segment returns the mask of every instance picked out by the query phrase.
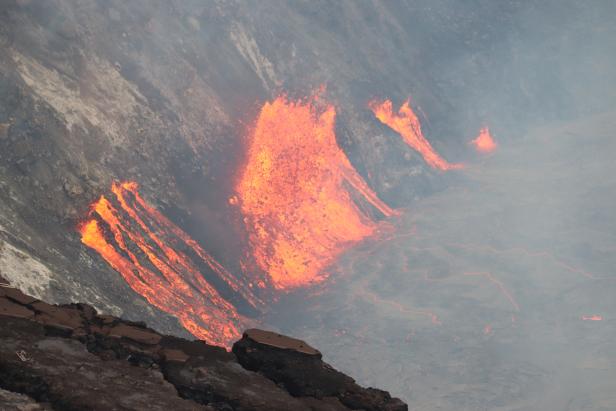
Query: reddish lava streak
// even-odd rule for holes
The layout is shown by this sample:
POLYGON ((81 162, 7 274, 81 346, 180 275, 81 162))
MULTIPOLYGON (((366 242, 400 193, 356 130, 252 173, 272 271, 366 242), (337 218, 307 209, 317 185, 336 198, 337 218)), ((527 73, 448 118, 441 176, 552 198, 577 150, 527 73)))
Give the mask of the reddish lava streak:
POLYGON ((483 153, 490 153, 494 151, 497 147, 496 143, 492 137, 488 128, 485 127, 480 130, 479 135, 475 139, 470 142, 475 148, 478 152, 483 153))
POLYGON ((241 171, 236 185, 237 203, 241 209, 249 236, 249 246, 254 260, 260 269, 268 274, 274 287, 279 290, 288 290, 321 282, 329 276, 323 271, 347 247, 375 233, 378 225, 364 214, 353 200, 350 191, 354 190, 386 217, 396 213, 380 200, 355 169, 337 144, 334 129, 336 110, 331 104, 317 104, 316 97, 301 101, 292 101, 281 95, 262 107, 250 137, 245 165, 241 171))
POLYGON ((235 307, 222 296, 206 279, 197 267, 195 262, 179 249, 189 250, 200 259, 199 263, 208 267, 213 275, 253 306, 260 304, 250 291, 249 286, 229 273, 182 230, 144 201, 137 191, 138 185, 132 182, 112 184, 113 202, 102 195, 92 206, 89 220, 79 227, 82 242, 99 253, 111 267, 118 271, 132 288, 154 306, 177 317, 184 327, 196 337, 211 343, 228 347, 241 336, 241 329, 245 319, 239 315, 235 307))
POLYGON ((408 100, 401 106, 396 114, 393 110, 393 106, 391 100, 386 100, 381 103, 374 101, 369 104, 369 106, 379 121, 392 129, 401 135, 407 144, 422 155, 424 159, 431 167, 445 171, 455 169, 459 169, 463 168, 463 164, 453 164, 449 163, 438 154, 433 148, 430 143, 423 135, 419 119, 413 111, 408 100))
POLYGON ((495 285, 500 291, 507 299, 515 310, 519 312, 520 311, 520 307, 510 291, 506 287, 503 283, 494 277, 491 273, 487 272, 467 272, 463 274, 466 276, 472 276, 483 277, 489 282, 495 285))
POLYGON ((603 320, 602 316, 598 315, 593 315, 587 316, 585 315, 581 317, 582 320, 587 321, 601 321, 603 320))

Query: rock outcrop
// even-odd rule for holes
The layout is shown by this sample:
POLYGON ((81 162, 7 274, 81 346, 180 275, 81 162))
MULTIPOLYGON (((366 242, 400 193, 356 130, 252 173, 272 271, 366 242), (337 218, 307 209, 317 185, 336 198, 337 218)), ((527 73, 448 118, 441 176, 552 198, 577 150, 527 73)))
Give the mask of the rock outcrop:
POLYGON ((404 403, 383 391, 359 387, 353 379, 337 371, 321 360, 321 353, 302 341, 261 330, 248 330, 234 346, 232 352, 203 343, 160 334, 144 325, 97 313, 92 307, 82 304, 50 305, 3 284, 0 288, 0 410, 234 410, 240 411, 257 410, 325 410, 407 411, 404 403))
POLYGON ((376 411, 380 410, 397 411, 407 410, 407 406, 400 399, 392 398, 387 392, 371 388, 365 389, 356 384, 352 378, 336 370, 322 360, 322 354, 302 341, 263 330, 252 329, 244 332, 244 337, 233 346, 233 352, 242 366, 247 369, 261 374, 285 388, 292 396, 324 399, 336 409, 360 409, 368 411, 376 411))

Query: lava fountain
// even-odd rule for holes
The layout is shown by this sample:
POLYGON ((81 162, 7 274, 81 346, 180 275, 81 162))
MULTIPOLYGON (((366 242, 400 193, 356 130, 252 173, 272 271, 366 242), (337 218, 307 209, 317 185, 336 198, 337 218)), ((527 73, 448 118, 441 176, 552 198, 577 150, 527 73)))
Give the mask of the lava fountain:
POLYGON ((480 129, 479 135, 475 139, 470 142, 475 148, 477 152, 482 153, 490 153, 496 150, 497 145, 492 137, 490 132, 488 128, 485 127, 480 129))
POLYGON ((300 101, 291 101, 283 95, 262 106, 250 137, 245 164, 236 183, 237 200, 246 224, 251 254, 259 269, 268 274, 276 290, 289 290, 322 282, 329 276, 324 270, 348 247, 375 233, 378 224, 362 211, 354 201, 352 194, 357 194, 385 216, 392 216, 396 212, 382 202, 355 169, 337 143, 334 129, 336 112, 332 105, 317 101, 316 97, 300 101))
POLYGON ((212 285, 213 280, 230 295, 241 298, 255 308, 262 303, 254 296, 245 280, 236 278, 208 254, 183 231, 145 201, 139 194, 137 184, 132 182, 113 183, 112 190, 113 197, 101 196, 92 206, 89 219, 79 227, 82 243, 93 249, 114 269, 119 272, 128 284, 154 306, 177 317, 183 326, 196 337, 210 343, 228 347, 241 336, 241 330, 248 320, 239 314, 235 306, 212 285), (204 274, 210 275, 209 281, 204 274))
POLYGON ((406 144, 421 154, 424 159, 431 167, 445 171, 455 169, 459 169, 463 168, 463 164, 453 164, 448 162, 439 155, 433 148, 428 140, 424 137, 419 119, 412 109, 408 100, 401 106, 396 114, 393 110, 393 106, 391 100, 386 100, 380 103, 375 101, 369 103, 369 106, 379 121, 392 129, 401 135, 406 144))

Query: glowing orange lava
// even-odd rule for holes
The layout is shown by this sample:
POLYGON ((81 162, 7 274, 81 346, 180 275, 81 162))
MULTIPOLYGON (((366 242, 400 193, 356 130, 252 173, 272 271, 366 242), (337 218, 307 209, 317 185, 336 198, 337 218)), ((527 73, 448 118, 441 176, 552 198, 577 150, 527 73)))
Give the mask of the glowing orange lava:
POLYGON ((256 306, 261 303, 251 292, 247 284, 237 279, 210 256, 190 237, 159 212, 145 202, 138 192, 138 185, 132 182, 114 183, 111 190, 115 198, 113 202, 103 196, 93 204, 89 220, 80 227, 81 239, 84 244, 98 252, 112 268, 119 272, 132 288, 159 309, 177 317, 184 327, 196 337, 211 343, 228 347, 241 336, 241 329, 246 321, 237 311, 208 281, 195 264, 199 263, 209 268, 209 273, 225 283, 235 293, 243 297, 248 304, 256 306), (194 261, 179 249, 194 252, 198 261, 194 261))
POLYGON ((598 315, 593 315, 587 316, 585 315, 581 317, 582 320, 587 321, 601 321, 603 320, 602 316, 598 315))
POLYGON ((430 143, 424 136, 422 132, 420 122, 418 118, 411 108, 408 100, 401 106, 396 114, 393 110, 393 106, 391 100, 386 100, 380 103, 374 101, 369 104, 371 109, 380 122, 386 125, 401 135, 406 143, 412 148, 421 154, 426 162, 432 167, 443 171, 463 168, 463 164, 452 164, 443 159, 433 148, 430 143))
POLYGON ((479 153, 490 153, 496 150, 497 145, 492 137, 488 128, 486 126, 480 130, 479 135, 475 139, 471 141, 471 143, 479 153))
POLYGON ((395 215, 394 211, 381 201, 356 171, 344 153, 337 144, 334 129, 336 112, 333 106, 327 104, 319 110, 316 97, 305 101, 291 101, 284 97, 279 97, 262 107, 250 139, 246 162, 236 186, 237 202, 245 218, 252 255, 259 268, 269 275, 275 288, 287 290, 320 282, 328 276, 323 270, 347 247, 373 234, 377 228, 376 223, 363 213, 354 202, 349 191, 353 189, 385 216, 395 215))

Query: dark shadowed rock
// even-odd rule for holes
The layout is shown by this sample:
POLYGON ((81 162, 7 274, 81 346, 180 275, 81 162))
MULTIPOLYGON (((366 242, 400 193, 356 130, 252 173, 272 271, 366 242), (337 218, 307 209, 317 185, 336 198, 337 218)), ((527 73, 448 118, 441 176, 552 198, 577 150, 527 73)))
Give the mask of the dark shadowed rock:
POLYGON ((109 336, 113 337, 122 338, 128 338, 137 342, 142 343, 148 345, 156 345, 160 341, 162 337, 158 334, 154 332, 145 330, 135 327, 124 324, 118 324, 109 331, 109 336))
POLYGON ((191 358, 183 364, 170 362, 165 365, 164 372, 167 378, 174 383, 183 396, 201 403, 216 404, 228 404, 233 410, 242 411, 280 411, 287 410, 308 411, 312 408, 307 406, 270 380, 259 374, 246 370, 239 364, 233 360, 225 361, 203 357, 201 358, 191 358))
POLYGON ((33 399, 25 395, 12 392, 0 389, 0 409, 4 411, 52 411, 51 407, 44 404, 38 403, 33 399))
POLYGON ((179 397, 173 385, 165 381, 160 371, 131 366, 128 362, 119 360, 105 361, 88 352, 84 345, 75 340, 46 336, 43 325, 22 319, 5 319, 0 334, 0 384, 3 388, 25 394, 41 402, 49 402, 55 409, 104 411, 126 409, 133 410, 204 410, 203 406, 179 397))
POLYGON ((361 388, 349 377, 335 370, 321 360, 321 353, 303 341, 267 331, 252 329, 234 347, 233 353, 200 341, 190 341, 171 336, 164 336, 140 323, 99 314, 91 307, 83 304, 51 305, 28 296, 5 285, 0 288, 0 410, 184 410, 280 411, 407 410, 406 405, 382 391, 361 388))
MULTIPOLYGON (((35 298, 28 296, 22 293, 18 290, 14 288, 6 287, 0 287, 0 296, 4 296, 11 300, 21 304, 29 304, 35 302, 36 300, 35 298)), ((0 279, 0 282, 4 282, 4 281, 0 279)))
MULTIPOLYGON (((265 331, 257 330, 248 330, 240 341, 236 342, 233 347, 233 353, 237 356, 239 363, 247 369, 260 373, 285 388, 291 395, 299 397, 313 397, 319 399, 334 397, 343 405, 350 409, 361 409, 371 411, 400 411, 407 410, 407 406, 401 400, 391 397, 387 392, 371 388, 365 389, 356 384, 352 378, 334 369, 328 364, 322 361, 320 353, 305 342, 265 331)), ((334 403, 329 406, 336 407, 334 403)))
POLYGON ((13 317, 22 318, 30 318, 34 316, 34 312, 30 310, 23 306, 11 301, 8 299, 2 299, 0 302, 0 315, 5 315, 13 317))

